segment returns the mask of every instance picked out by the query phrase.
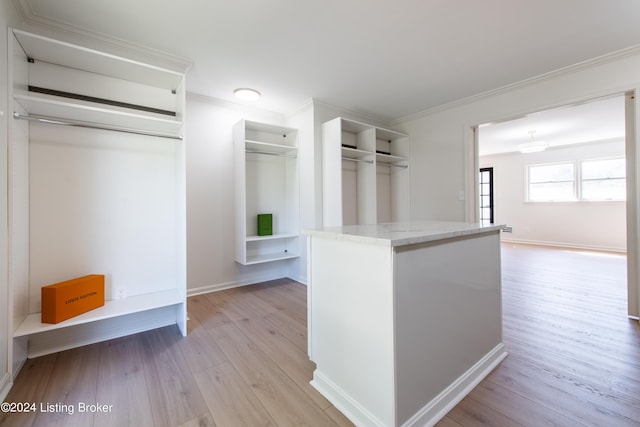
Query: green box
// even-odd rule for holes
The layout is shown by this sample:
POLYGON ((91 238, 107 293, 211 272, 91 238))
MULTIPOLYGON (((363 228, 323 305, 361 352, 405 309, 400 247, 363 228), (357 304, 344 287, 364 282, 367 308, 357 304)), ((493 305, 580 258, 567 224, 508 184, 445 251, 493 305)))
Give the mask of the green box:
POLYGON ((272 214, 257 214, 258 226, 258 230, 257 235, 261 236, 273 235, 272 220, 272 214))

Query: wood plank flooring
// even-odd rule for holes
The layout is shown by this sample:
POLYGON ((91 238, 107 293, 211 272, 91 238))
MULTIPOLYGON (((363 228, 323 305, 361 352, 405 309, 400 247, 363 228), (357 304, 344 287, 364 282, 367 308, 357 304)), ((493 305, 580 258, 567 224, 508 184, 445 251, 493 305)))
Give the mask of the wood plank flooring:
MULTIPOLYGON (((188 298, 189 336, 182 338, 176 327, 169 327, 29 360, 20 373, 6 401, 37 403, 38 411, 20 414, 0 414, 0 426, 194 426, 348 426, 353 425, 309 384, 314 367, 306 355, 306 287, 287 279, 280 280, 188 298), (79 412, 79 402, 113 405, 106 413, 79 412), (41 411, 40 402, 56 405, 48 412, 41 411)), ((503 244, 503 294, 504 340, 509 355, 487 378, 439 422, 438 427, 483 426, 640 426, 640 324, 626 317, 626 263, 625 256, 503 244)))
POLYGON ((640 426, 640 324, 626 316, 626 257, 622 255, 529 246, 502 244, 504 342, 509 355, 493 372, 440 422, 437 426, 640 426))

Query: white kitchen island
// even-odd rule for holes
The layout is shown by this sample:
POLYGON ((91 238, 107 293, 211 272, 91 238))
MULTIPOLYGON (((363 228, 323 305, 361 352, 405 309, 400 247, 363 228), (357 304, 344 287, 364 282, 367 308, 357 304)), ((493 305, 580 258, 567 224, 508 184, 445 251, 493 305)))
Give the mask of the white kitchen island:
POLYGON ((454 406, 506 356, 502 340, 500 233, 501 226, 432 221, 336 227, 308 231, 309 286, 308 293, 309 356, 317 364, 311 384, 358 426, 416 426, 433 425, 454 406))

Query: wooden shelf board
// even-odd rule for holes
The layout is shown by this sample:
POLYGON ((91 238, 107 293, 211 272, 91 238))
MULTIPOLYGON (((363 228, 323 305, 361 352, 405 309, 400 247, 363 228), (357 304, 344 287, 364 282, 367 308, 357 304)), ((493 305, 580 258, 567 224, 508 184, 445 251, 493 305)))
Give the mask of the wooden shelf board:
POLYGON ((41 313, 30 314, 20 325, 15 331, 13 335, 14 338, 92 322, 98 321, 115 317, 154 309, 184 303, 186 298, 175 289, 155 292, 132 296, 124 299, 106 301, 104 306, 56 324, 47 324, 41 322, 41 313))

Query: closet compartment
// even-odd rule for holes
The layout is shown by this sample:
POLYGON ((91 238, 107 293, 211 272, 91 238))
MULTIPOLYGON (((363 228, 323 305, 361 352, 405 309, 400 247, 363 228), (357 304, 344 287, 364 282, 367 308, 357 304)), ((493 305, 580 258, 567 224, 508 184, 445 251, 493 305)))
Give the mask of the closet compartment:
POLYGON ((407 135, 394 131, 376 128, 376 201, 377 223, 405 221, 410 220, 409 205, 409 163, 409 141, 407 135))
POLYGON ((17 51, 13 54, 17 67, 21 61, 26 64, 28 75, 27 80, 15 79, 13 87, 13 98, 25 111, 31 119, 47 119, 60 123, 69 122, 75 125, 89 125, 156 134, 180 139, 184 113, 184 74, 41 36, 14 29, 9 33, 16 41, 17 51))
POLYGON ((26 357, 32 357, 173 324, 186 335, 186 202, 183 130, 184 102, 184 74, 10 28, 10 97, 15 119, 9 122, 11 232, 10 247, 12 266, 10 280, 13 370, 16 374, 26 357), (87 274, 105 274, 105 305, 57 324, 43 324, 40 320, 40 291, 42 286, 87 274))
POLYGON ((300 253, 297 145, 297 131, 294 129, 244 120, 240 120, 234 127, 235 205, 235 259, 239 264, 247 265, 298 258, 300 253), (272 214, 272 235, 259 236, 257 229, 257 214, 272 214))
POLYGON ((322 124, 323 176, 323 222, 325 227, 346 225, 369 224, 405 220, 409 218, 408 135, 339 117, 322 124))

